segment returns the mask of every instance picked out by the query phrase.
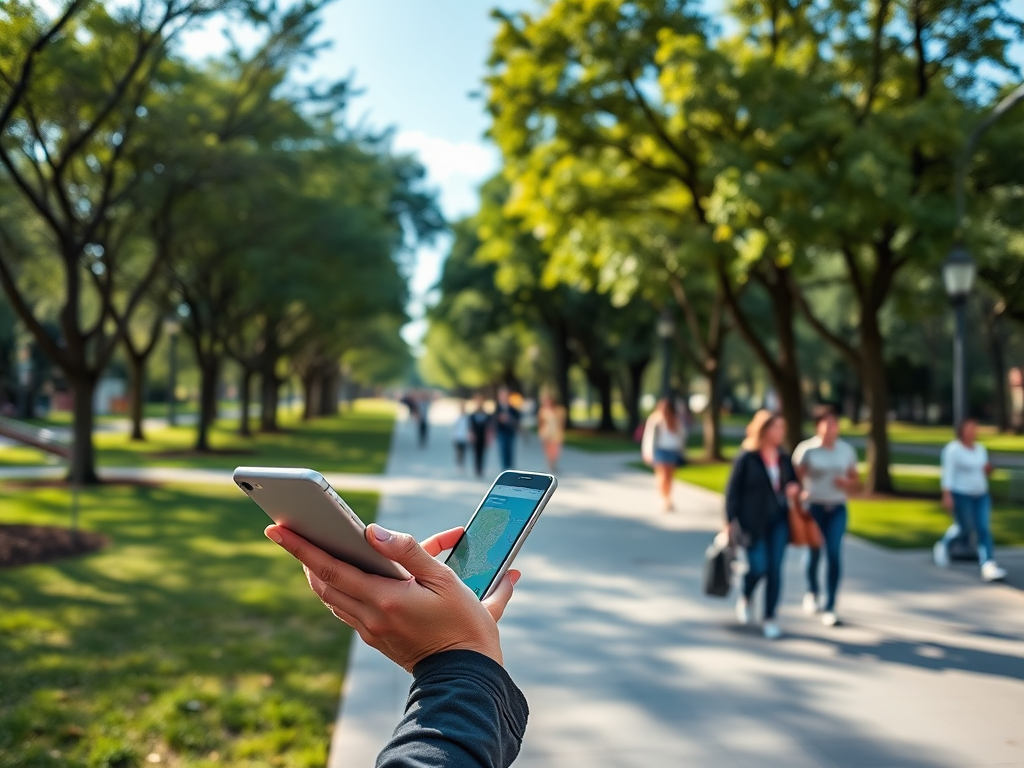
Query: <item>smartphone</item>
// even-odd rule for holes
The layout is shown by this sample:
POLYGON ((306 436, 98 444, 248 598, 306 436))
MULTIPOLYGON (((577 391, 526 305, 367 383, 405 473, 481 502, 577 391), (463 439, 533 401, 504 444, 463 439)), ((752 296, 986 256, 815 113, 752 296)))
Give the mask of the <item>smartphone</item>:
POLYGON ((400 566, 374 550, 365 539, 365 525, 318 471, 303 468, 237 467, 233 474, 233 481, 276 523, 293 531, 337 559, 355 566, 368 573, 399 579, 408 579, 408 573, 400 566))
POLYGON ((466 526, 463 534, 446 559, 446 563, 480 599, 486 598, 494 591, 509 568, 557 486, 556 478, 552 475, 521 471, 507 471, 499 475, 466 526))

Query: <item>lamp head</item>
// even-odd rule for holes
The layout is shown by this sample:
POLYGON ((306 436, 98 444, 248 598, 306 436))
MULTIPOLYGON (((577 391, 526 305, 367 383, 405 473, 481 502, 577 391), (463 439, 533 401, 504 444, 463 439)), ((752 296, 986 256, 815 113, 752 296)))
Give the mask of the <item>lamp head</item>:
POLYGON ((976 275, 976 264, 966 249, 962 244, 957 242, 942 265, 942 274, 944 286, 948 296, 954 303, 964 301, 972 290, 976 275))

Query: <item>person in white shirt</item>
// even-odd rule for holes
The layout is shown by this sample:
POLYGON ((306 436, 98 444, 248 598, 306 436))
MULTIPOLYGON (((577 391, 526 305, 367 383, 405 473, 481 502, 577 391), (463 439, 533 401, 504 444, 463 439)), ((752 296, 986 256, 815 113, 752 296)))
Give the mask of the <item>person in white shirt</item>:
POLYGON ((804 610, 809 613, 822 612, 822 622, 827 626, 834 626, 839 623, 836 611, 836 599, 841 576, 842 541, 847 527, 848 513, 847 506, 848 494, 861 487, 857 467, 858 457, 853 447, 838 437, 838 420, 831 408, 824 407, 815 412, 816 436, 799 444, 792 455, 796 474, 803 486, 804 499, 811 515, 821 530, 827 556, 827 584, 824 602, 820 601, 819 578, 821 548, 810 548, 808 552, 806 574, 808 588, 804 600, 804 610))
POLYGON ((452 432, 452 437, 455 454, 455 461, 457 469, 461 474, 464 469, 465 458, 468 445, 470 441, 470 419, 466 411, 466 406, 465 401, 459 400, 459 413, 453 425, 452 432))
POLYGON ((661 398, 646 422, 641 443, 641 454, 644 462, 653 467, 656 475, 656 487, 661 499, 663 511, 672 511, 671 491, 674 471, 683 463, 683 452, 686 441, 686 431, 672 398, 661 398))
POLYGON ((992 471, 987 449, 976 442, 977 421, 969 418, 963 420, 957 431, 958 438, 944 446, 940 456, 942 500, 943 506, 953 513, 955 522, 933 549, 934 562, 941 567, 949 567, 949 543, 960 535, 961 531, 972 531, 976 534, 982 580, 987 581, 1003 580, 1007 573, 994 561, 994 546, 990 527, 991 503, 988 478, 992 471))

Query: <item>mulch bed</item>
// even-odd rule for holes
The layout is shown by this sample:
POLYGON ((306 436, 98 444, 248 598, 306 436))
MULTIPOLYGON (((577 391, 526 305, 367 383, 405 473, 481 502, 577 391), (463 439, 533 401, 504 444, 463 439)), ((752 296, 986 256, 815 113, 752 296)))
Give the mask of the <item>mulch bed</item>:
POLYGON ((103 535, 88 531, 78 531, 77 535, 68 528, 52 526, 24 525, 0 525, 0 568, 11 567, 52 561, 83 554, 97 550, 108 544, 109 540, 103 535))

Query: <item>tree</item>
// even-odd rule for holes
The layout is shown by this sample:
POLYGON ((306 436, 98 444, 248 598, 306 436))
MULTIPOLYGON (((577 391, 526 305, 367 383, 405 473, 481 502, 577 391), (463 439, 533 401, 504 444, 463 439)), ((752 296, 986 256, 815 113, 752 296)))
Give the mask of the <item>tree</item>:
POLYGON ((140 263, 120 257, 108 244, 117 240, 124 222, 119 215, 138 183, 129 158, 137 148, 155 86, 172 87, 165 66, 175 37, 189 24, 230 7, 220 0, 169 1, 110 11, 102 5, 75 0, 53 21, 29 3, 7 3, 0 14, 0 165, 3 181, 16 189, 27 219, 0 218, 0 282, 19 318, 48 357, 60 367, 74 393, 74 449, 70 477, 80 483, 97 482, 93 444, 93 394, 97 380, 123 336, 126 326, 161 265, 159 252, 140 263), (63 304, 58 312, 61 341, 49 337, 19 274, 27 260, 46 257, 60 278, 63 304), (44 252, 26 252, 25 247, 33 237, 45 241, 44 252))

